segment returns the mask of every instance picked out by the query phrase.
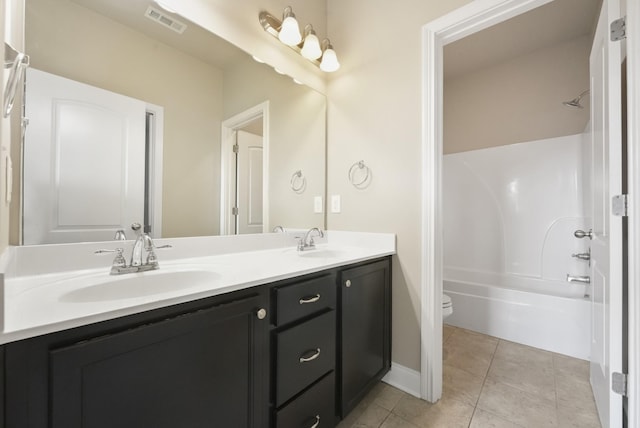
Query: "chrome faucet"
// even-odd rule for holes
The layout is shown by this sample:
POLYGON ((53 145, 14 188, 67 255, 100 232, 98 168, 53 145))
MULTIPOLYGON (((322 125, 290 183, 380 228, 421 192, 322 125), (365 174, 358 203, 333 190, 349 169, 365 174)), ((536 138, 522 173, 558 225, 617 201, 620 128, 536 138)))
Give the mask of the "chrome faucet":
POLYGON ((158 269, 159 265, 155 253, 155 249, 171 248, 171 245, 155 246, 150 236, 142 231, 142 226, 138 223, 133 223, 131 227, 136 233, 137 237, 134 243, 129 266, 123 256, 123 248, 118 248, 115 250, 98 250, 94 253, 98 254, 116 252, 116 256, 113 262, 110 273, 112 275, 141 272, 158 269), (143 262, 143 252, 146 252, 147 256, 143 262))
POLYGON ((124 230, 122 229, 120 229, 116 231, 114 236, 114 240, 122 240, 122 241, 126 240, 126 235, 124 230))
POLYGON ((315 227, 306 232, 304 237, 299 240, 297 248, 298 251, 303 251, 308 250, 315 249, 315 243, 312 235, 315 231, 316 236, 324 237, 324 233, 316 227, 315 227))

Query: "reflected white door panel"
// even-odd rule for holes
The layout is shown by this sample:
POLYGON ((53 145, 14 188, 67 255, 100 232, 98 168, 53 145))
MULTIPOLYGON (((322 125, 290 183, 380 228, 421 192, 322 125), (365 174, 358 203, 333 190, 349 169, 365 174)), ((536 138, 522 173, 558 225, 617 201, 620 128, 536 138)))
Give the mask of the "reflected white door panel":
POLYGON ((132 222, 142 222, 144 213, 145 141, 145 103, 141 101, 30 68, 27 72, 28 88, 25 101, 27 115, 31 124, 25 134, 23 184, 24 227, 23 244, 37 244, 111 240, 117 229, 127 229, 132 222))
POLYGON ((237 205, 238 209, 237 224, 237 228, 238 234, 263 233, 263 137, 239 130, 237 134, 238 153, 237 160, 237 205))

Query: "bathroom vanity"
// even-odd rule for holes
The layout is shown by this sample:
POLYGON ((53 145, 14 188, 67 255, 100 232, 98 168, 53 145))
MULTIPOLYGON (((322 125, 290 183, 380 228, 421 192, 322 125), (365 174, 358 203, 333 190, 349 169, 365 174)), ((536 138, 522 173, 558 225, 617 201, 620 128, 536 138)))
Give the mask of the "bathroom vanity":
MULTIPOLYGON (((286 278, 192 300, 10 342, 0 346, 0 360, 3 364, 4 426, 8 428, 196 427, 209 426, 232 427, 331 427, 344 417, 390 368, 391 264, 390 255, 359 257, 351 261, 318 252, 320 261, 304 261, 306 269, 297 268, 302 274, 288 273, 286 278)), ((263 256, 283 250, 270 250, 258 255, 263 256)))

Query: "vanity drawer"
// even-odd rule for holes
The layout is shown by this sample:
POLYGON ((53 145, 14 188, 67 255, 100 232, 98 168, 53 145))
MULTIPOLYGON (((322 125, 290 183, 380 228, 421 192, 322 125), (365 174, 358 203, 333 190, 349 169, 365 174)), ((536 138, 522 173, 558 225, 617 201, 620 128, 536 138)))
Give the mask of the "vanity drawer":
POLYGON ((325 308, 336 308, 336 279, 335 275, 331 274, 286 286, 275 289, 276 311, 276 325, 280 326, 318 311, 325 308))
POLYGON ((335 365, 336 322, 336 311, 331 311, 303 323, 278 333, 276 337, 277 362, 276 369, 276 404, 279 406, 325 374, 334 369, 335 365))
POLYGON ((331 372, 281 410, 276 413, 276 428, 293 428, 291 427, 310 428, 316 426, 320 428, 334 427, 336 422, 335 409, 335 377, 334 372, 331 372))

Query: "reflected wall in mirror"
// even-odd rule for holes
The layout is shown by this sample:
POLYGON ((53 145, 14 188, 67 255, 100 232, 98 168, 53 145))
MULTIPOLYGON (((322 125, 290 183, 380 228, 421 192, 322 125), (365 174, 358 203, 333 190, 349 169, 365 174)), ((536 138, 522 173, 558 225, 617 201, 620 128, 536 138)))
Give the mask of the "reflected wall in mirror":
MULTIPOLYGON (((162 142, 161 204, 155 214, 161 220, 151 234, 167 237, 211 235, 247 230, 269 231, 276 225, 292 228, 324 227, 324 213, 314 213, 314 197, 325 199, 325 150, 326 100, 324 96, 277 73, 269 66, 257 63, 247 54, 183 18, 168 13, 149 0, 130 0, 122 2, 106 0, 26 0, 26 51, 30 55, 32 68, 57 76, 141 101, 144 105, 160 109, 163 119, 161 128, 162 142), (265 220, 262 226, 243 230, 232 217, 230 226, 226 227, 220 208, 233 209, 222 201, 226 188, 235 195, 242 175, 222 169, 231 162, 220 153, 233 153, 236 136, 244 132, 255 133, 264 141, 262 165, 258 165, 258 151, 254 150, 248 177, 253 189, 252 197, 239 200, 236 205, 253 207, 249 223, 265 220), (187 26, 182 35, 144 16, 150 6, 187 26), (261 106, 266 106, 267 113, 258 127, 231 120, 249 113, 261 106), (298 171, 304 172, 305 187, 302 192, 292 190, 292 176, 298 171), (258 215, 260 202, 264 206, 263 216, 258 215), (256 179, 260 170, 264 170, 263 180, 256 179), (263 189, 261 198, 255 187, 261 185, 263 189)), ((97 224, 100 234, 56 234, 58 242, 112 239, 116 229, 128 226, 129 218, 116 222, 103 219, 85 223, 77 218, 78 209, 61 208, 58 190, 36 188, 37 198, 51 198, 55 222, 37 227, 65 230, 87 228, 85 224, 97 224)), ((29 181, 29 155, 48 165, 50 180, 57 184, 61 175, 70 182, 85 186, 76 205, 97 205, 102 201, 115 206, 118 199, 104 193, 104 186, 89 187, 83 176, 68 171, 64 162, 55 165, 39 151, 25 151, 23 184, 29 181)), ((97 164, 85 171, 85 177, 93 171, 99 176, 94 181, 101 183, 100 177, 117 168, 97 164)), ((37 117, 31 117, 26 139, 36 126, 37 117)), ((60 153, 54 137, 51 160, 60 153)), ((144 165, 128 166, 129 170, 145 170, 144 165)), ((23 236, 27 237, 30 226, 25 220, 23 236)), ((30 219, 25 202, 24 217, 30 219)), ((123 181, 131 176, 122 172, 123 181)), ((115 187, 123 185, 116 180, 115 187)), ((26 90, 29 98, 29 81, 26 90)))

